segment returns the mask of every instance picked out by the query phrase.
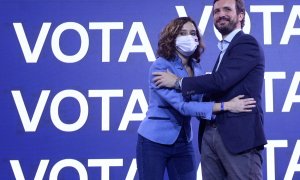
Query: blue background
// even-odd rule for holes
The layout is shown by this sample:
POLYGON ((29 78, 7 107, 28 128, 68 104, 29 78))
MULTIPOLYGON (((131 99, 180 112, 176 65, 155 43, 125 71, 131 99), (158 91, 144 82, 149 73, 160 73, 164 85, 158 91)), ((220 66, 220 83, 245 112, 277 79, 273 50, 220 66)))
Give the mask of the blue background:
MULTIPOLYGON (((210 6, 212 1, 208 0, 200 1, 161 1, 157 0, 147 1, 130 0, 126 1, 108 0, 43 0, 39 1, 31 0, 0 0, 0 134, 0 179, 16 179, 10 161, 19 160, 25 179, 34 179, 41 160, 50 160, 43 178, 48 180, 53 167, 60 161, 66 159, 73 159, 79 161, 85 168, 88 174, 88 179, 101 179, 101 171, 99 167, 88 167, 88 159, 123 159, 123 166, 110 167, 109 179, 125 179, 132 161, 135 157, 136 132, 140 121, 131 121, 125 131, 118 130, 120 124, 132 92, 135 88, 143 90, 145 97, 148 98, 148 70, 152 62, 147 57, 145 53, 130 53, 126 62, 119 62, 120 55, 134 21, 142 23, 155 54, 159 33, 168 22, 178 16, 175 6, 183 6, 187 12, 198 24, 205 6, 210 6), (83 94, 88 103, 89 108, 87 121, 79 130, 71 132, 63 132, 53 124, 50 114, 50 107, 53 99, 58 93, 68 89, 73 89, 83 94), (51 37, 57 27, 66 22, 74 22, 83 26, 88 34, 89 38, 88 52, 81 60, 75 63, 65 63, 57 59, 51 47, 51 37), (25 132, 16 104, 12 95, 13 89, 21 92, 30 120, 34 112, 42 90, 50 90, 50 94, 35 132, 25 132), (42 26, 45 22, 50 22, 51 26, 40 54, 37 63, 26 63, 13 23, 22 23, 31 51, 34 46, 42 26), (102 99, 89 97, 88 90, 120 90, 124 93, 122 97, 114 97, 110 99, 110 128, 107 132, 101 129, 102 99), (110 31, 110 62, 102 62, 102 30, 89 30, 90 22, 122 22, 124 28, 110 31)), ((299 156, 300 146, 295 150, 300 135, 299 110, 299 100, 295 100, 289 112, 281 112, 295 73, 299 73, 300 34, 291 36, 288 44, 282 45, 280 41, 285 29, 292 8, 299 5, 299 1, 267 0, 260 1, 248 0, 245 5, 251 21, 251 34, 255 36, 264 49, 266 58, 266 72, 286 72, 286 78, 273 81, 273 112, 265 112, 265 129, 268 140, 283 140, 287 142, 287 147, 275 149, 275 165, 268 165, 266 159, 266 150, 264 154, 264 179, 284 179, 292 154, 297 155, 299 164, 299 156), (275 5, 284 6, 283 12, 272 13, 272 44, 264 44, 264 30, 262 13, 255 13, 250 11, 250 6, 263 5, 270 6, 275 5), (275 166, 274 178, 267 176, 267 166, 275 166)), ((218 51, 216 44, 218 40, 213 29, 212 17, 210 16, 203 36, 207 48, 202 58, 202 64, 207 71, 212 70, 218 51)), ((59 108, 59 116, 67 125, 75 122, 80 113, 80 107, 74 98, 67 98, 61 101, 59 108)), ((81 40, 77 32, 73 30, 68 30, 63 32, 60 38, 60 49, 64 54, 73 55, 77 53, 80 48, 81 40)), ((73 168, 62 168, 57 179, 79 179, 78 172, 73 168)), ((292 179, 300 179, 300 164, 297 165, 292 179)), ((300 12, 294 25, 299 33, 300 23, 300 12)), ((193 120, 195 137, 197 137, 198 121, 193 120)), ((142 113, 141 108, 137 102, 133 113, 142 113)), ((138 34, 133 44, 142 45, 138 34)), ((194 138, 195 149, 197 147, 197 138, 194 138)), ((263 90, 263 97, 270 92, 263 90)), ((200 162, 200 156, 197 152, 197 161, 200 162)))

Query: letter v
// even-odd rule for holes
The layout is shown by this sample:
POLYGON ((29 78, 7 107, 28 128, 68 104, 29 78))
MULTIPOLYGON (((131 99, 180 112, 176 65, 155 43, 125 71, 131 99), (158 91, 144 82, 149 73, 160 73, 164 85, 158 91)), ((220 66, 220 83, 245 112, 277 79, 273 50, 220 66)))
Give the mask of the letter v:
POLYGON ((13 23, 14 28, 18 38, 23 54, 25 58, 26 63, 37 63, 38 59, 40 54, 46 38, 51 25, 51 23, 43 23, 42 27, 39 34, 35 45, 32 51, 31 51, 28 40, 24 31, 24 29, 22 23, 13 23))
POLYGON ((16 91, 12 91, 12 93, 14 100, 15 103, 24 128, 25 132, 35 132, 37 128, 39 122, 46 103, 49 95, 50 94, 50 90, 43 90, 41 94, 37 104, 31 120, 30 119, 27 110, 25 106, 24 101, 20 92, 15 90, 16 91))
MULTIPOLYGON (((10 163, 14 173, 16 180, 25 180, 25 178, 20 164, 19 160, 10 160, 10 163)), ((41 160, 36 173, 34 180, 45 179, 43 178, 46 171, 47 167, 49 163, 49 160, 41 160)))

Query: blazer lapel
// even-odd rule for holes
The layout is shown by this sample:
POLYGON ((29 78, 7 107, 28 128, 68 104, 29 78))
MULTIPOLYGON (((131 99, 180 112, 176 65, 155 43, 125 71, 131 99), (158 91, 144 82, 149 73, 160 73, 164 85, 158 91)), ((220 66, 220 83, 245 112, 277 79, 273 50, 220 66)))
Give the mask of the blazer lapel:
POLYGON ((224 55, 225 56, 227 54, 228 50, 229 50, 235 45, 237 41, 236 40, 240 38, 238 37, 240 37, 245 34, 244 33, 242 30, 240 31, 234 36, 229 45, 224 55))
POLYGON ((185 71, 182 66, 178 61, 178 59, 173 62, 174 64, 175 69, 176 73, 176 75, 180 76, 178 77, 182 77, 186 76, 185 73, 185 71))
POLYGON ((193 69, 194 75, 195 76, 205 75, 204 74, 204 70, 203 70, 201 65, 200 62, 197 62, 193 60, 191 64, 193 69))
POLYGON ((215 64, 212 72, 216 72, 216 69, 220 60, 220 56, 222 52, 222 50, 219 54, 215 64))
MULTIPOLYGON (((226 61, 226 56, 230 50, 234 45, 234 43, 235 45, 237 41, 235 40, 240 39, 238 38, 244 34, 244 33, 245 32, 241 31, 239 32, 234 36, 225 52, 223 56, 222 61, 219 66, 220 67, 223 62, 226 61)), ((220 60, 220 56, 222 52, 220 52, 218 56, 218 58, 215 64, 212 72, 216 72, 216 69, 220 60)))

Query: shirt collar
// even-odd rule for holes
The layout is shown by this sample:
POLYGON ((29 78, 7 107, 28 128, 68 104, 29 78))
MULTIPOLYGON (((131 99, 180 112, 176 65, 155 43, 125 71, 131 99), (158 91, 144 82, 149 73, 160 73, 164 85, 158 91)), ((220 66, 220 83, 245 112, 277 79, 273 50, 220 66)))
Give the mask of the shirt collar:
POLYGON ((217 45, 220 50, 221 51, 222 51, 226 50, 229 44, 237 33, 242 30, 240 29, 236 29, 234 30, 229 34, 222 40, 218 42, 218 45, 217 45))
POLYGON ((227 37, 222 40, 224 41, 228 41, 226 42, 230 43, 236 34, 240 31, 242 30, 240 29, 235 29, 235 30, 231 32, 231 33, 226 36, 227 37))

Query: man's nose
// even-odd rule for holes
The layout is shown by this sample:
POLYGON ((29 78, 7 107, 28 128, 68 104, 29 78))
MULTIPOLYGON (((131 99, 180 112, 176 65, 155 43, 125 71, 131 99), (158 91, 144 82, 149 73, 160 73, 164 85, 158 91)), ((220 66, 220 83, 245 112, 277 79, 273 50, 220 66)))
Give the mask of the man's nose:
POLYGON ((225 17, 226 13, 225 11, 221 10, 218 15, 220 16, 218 17, 225 17))

